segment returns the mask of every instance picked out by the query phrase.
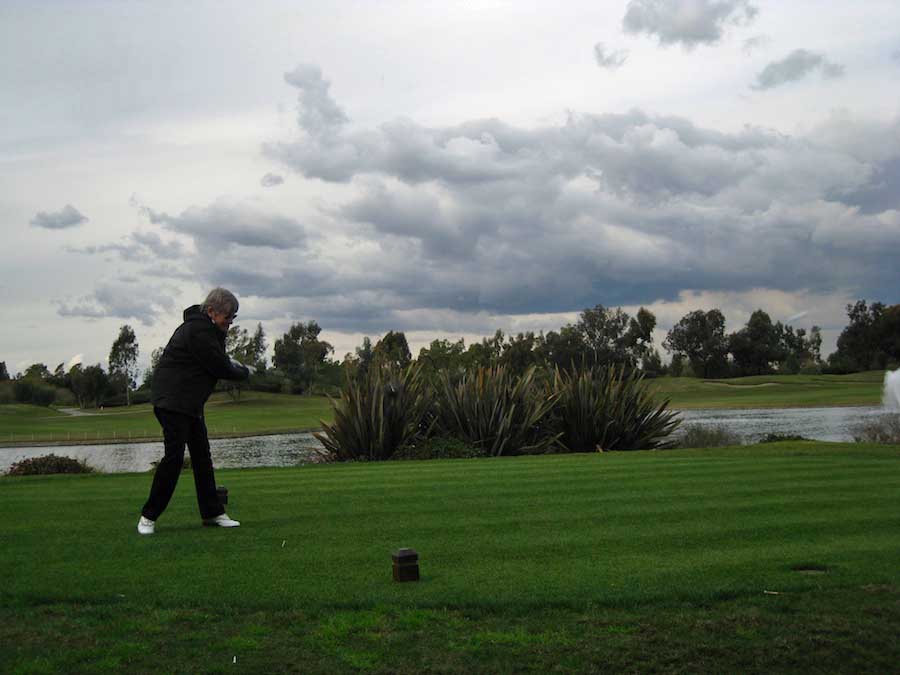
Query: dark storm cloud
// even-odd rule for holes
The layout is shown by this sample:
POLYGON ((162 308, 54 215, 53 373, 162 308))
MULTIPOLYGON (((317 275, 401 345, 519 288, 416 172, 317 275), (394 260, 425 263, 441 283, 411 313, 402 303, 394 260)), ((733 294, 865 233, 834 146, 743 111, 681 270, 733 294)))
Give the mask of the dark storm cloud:
POLYGON ((627 50, 616 50, 608 51, 604 43, 598 42, 594 47, 594 57, 596 62, 601 68, 613 70, 617 69, 626 63, 628 56, 627 50))
POLYGON ((802 79, 812 73, 818 71, 826 79, 832 79, 842 77, 845 71, 844 66, 830 62, 823 55, 798 48, 782 60, 770 63, 758 74, 756 82, 751 87, 756 90, 767 90, 784 84, 802 79))
POLYGON ((561 124, 522 129, 492 118, 433 128, 400 119, 372 128, 356 128, 346 119, 325 138, 307 134, 298 142, 268 144, 265 151, 302 175, 344 185, 344 196, 322 212, 352 243, 352 249, 324 254, 314 261, 279 252, 265 265, 222 265, 217 271, 243 292, 316 308, 346 330, 372 330, 381 316, 385 330, 401 319, 424 329, 452 330, 452 326, 427 324, 456 316, 570 312, 596 304, 637 304, 676 298, 682 289, 745 292, 755 288, 826 292, 839 288, 887 288, 900 247, 900 222, 889 208, 900 151, 899 121, 886 126, 842 121, 799 138, 750 127, 730 134, 703 128, 682 117, 650 115, 637 109, 623 114, 571 115, 561 124))
POLYGON ((875 214, 890 210, 900 210, 900 157, 895 157, 888 160, 874 164, 868 181, 854 190, 844 192, 837 190, 832 191, 831 196, 847 204, 859 207, 861 212, 865 214, 875 214))
POLYGON ((38 212, 29 223, 33 226, 48 229, 63 229, 75 227, 89 220, 70 204, 66 204, 62 209, 56 212, 38 212))
POLYGON ((688 50, 700 44, 711 44, 719 41, 727 25, 744 25, 750 23, 758 13, 757 8, 746 0, 630 0, 623 21, 623 28, 626 33, 637 34, 645 33, 657 37, 661 45, 680 44, 688 50))
POLYGON ((173 232, 192 237, 196 243, 198 250, 213 253, 233 245, 278 249, 292 249, 304 247, 306 240, 306 233, 303 227, 293 219, 260 211, 252 205, 221 200, 204 207, 191 206, 176 217, 141 205, 141 210, 153 224, 160 225, 173 232))
POLYGON ((162 313, 170 313, 176 308, 173 299, 177 294, 173 289, 126 278, 122 278, 112 281, 102 282, 90 295, 58 302, 58 314, 63 317, 102 318, 135 319, 146 325, 152 325, 157 317, 162 313))
POLYGON ((280 185, 284 183, 283 177, 277 174, 267 173, 261 178, 260 183, 263 187, 272 187, 280 185))

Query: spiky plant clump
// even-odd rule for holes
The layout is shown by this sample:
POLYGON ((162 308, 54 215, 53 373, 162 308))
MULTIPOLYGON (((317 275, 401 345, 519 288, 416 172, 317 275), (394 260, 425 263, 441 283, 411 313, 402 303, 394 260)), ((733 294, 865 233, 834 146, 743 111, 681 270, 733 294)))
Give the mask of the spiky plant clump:
POLYGON ((324 447, 323 457, 329 461, 388 460, 397 449, 428 433, 431 407, 430 394, 421 375, 421 369, 416 363, 404 368, 388 365, 372 367, 361 377, 347 377, 339 399, 332 401, 334 420, 331 424, 322 421, 322 431, 314 434, 324 447))
POLYGON ((457 438, 489 456, 520 454, 536 454, 545 452, 556 442, 557 436, 547 426, 547 417, 553 406, 553 395, 535 384, 535 368, 531 367, 523 375, 516 377, 505 368, 500 366, 472 369, 460 378, 452 378, 447 374, 442 374, 436 412, 437 426, 443 434, 457 438))
POLYGON ((651 449, 672 446, 673 442, 667 437, 681 424, 676 412, 667 410, 669 402, 655 403, 639 372, 624 373, 623 369, 612 366, 596 366, 570 372, 556 370, 552 387, 557 399, 553 417, 556 430, 561 434, 560 442, 568 452, 651 449))

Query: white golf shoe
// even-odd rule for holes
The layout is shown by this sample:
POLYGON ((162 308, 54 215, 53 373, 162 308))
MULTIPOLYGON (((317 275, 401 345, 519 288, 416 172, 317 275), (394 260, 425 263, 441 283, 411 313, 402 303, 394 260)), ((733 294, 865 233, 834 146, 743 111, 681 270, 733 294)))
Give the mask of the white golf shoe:
POLYGON ((150 535, 155 533, 155 521, 148 519, 143 516, 141 516, 137 525, 137 529, 140 535, 150 535))
POLYGON ((203 525, 207 526, 230 527, 240 527, 240 522, 229 518, 227 514, 223 513, 217 517, 203 520, 203 525))

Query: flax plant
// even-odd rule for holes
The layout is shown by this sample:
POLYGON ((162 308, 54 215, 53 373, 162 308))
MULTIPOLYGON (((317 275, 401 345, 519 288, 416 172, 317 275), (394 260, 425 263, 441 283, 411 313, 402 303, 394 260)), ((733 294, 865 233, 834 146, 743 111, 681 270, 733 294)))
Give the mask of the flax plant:
POLYGON ((560 443, 568 452, 589 452, 597 450, 631 450, 673 447, 674 443, 668 438, 681 422, 676 412, 668 410, 669 399, 657 404, 653 399, 640 374, 636 372, 626 373, 620 368, 612 366, 596 366, 568 372, 556 369, 551 389, 557 398, 553 419, 556 431, 560 433, 560 443))
POLYGON ((322 431, 314 434, 326 449, 320 454, 329 461, 376 460, 389 459, 397 449, 427 435, 433 420, 430 410, 430 394, 418 363, 404 368, 388 365, 370 368, 366 374, 359 379, 348 376, 339 399, 331 401, 334 414, 333 424, 321 421, 322 431))
POLYGON ((489 368, 483 367, 467 371, 461 378, 454 378, 444 372, 441 377, 436 414, 437 427, 446 435, 460 439, 490 456, 544 453, 554 445, 558 437, 548 427, 548 416, 554 404, 554 394, 535 384, 535 367, 530 368, 518 378, 502 366, 489 368))

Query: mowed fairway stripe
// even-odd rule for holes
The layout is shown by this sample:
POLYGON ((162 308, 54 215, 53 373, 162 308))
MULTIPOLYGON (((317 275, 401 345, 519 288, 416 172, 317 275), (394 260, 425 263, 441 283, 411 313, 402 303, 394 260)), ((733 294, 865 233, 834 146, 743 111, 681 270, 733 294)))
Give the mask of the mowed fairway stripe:
POLYGON ((426 607, 581 606, 703 601, 775 590, 786 592, 869 583, 896 583, 900 538, 900 519, 894 507, 900 488, 900 451, 853 445, 801 444, 767 448, 555 456, 431 462, 397 462, 218 472, 218 482, 230 487, 230 510, 245 526, 229 532, 199 527, 192 482, 186 473, 154 537, 140 539, 133 529, 150 481, 150 475, 5 479, 0 482, 3 558, 0 569, 10 581, 2 596, 25 604, 41 599, 105 601, 141 589, 140 597, 159 606, 220 604, 244 608, 370 607, 395 604, 426 607), (400 586, 390 580, 390 552, 404 545, 420 551, 422 582, 400 586), (824 568, 821 575, 804 575, 791 568, 812 562, 824 568))

